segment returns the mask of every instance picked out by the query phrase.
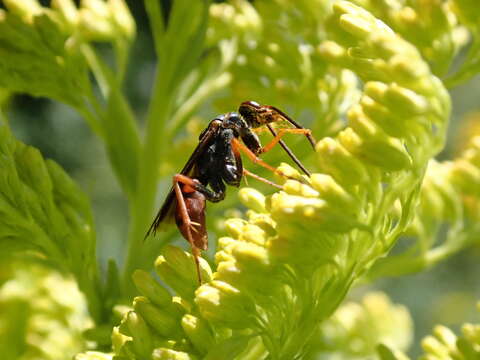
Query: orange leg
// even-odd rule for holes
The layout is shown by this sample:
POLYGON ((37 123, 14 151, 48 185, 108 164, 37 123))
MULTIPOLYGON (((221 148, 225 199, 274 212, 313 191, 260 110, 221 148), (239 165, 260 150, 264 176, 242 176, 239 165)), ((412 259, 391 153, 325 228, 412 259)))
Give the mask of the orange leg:
POLYGON ((280 129, 275 137, 271 141, 270 143, 263 147, 260 151, 260 153, 264 153, 270 151, 276 144, 280 142, 282 137, 286 134, 288 133, 297 134, 302 134, 308 136, 312 135, 311 134, 311 130, 307 129, 300 129, 289 128, 285 129, 280 129))
MULTIPOLYGON (((283 140, 277 140, 280 145, 290 157, 297 165, 307 176, 311 176, 311 174, 304 166, 291 150, 289 148, 285 143, 283 140)), ((266 124, 267 129, 269 130, 274 137, 277 137, 277 134, 270 124, 266 124)), ((307 137, 308 139, 308 134, 307 137)))
POLYGON ((241 151, 246 154, 246 155, 253 163, 258 164, 263 167, 273 172, 282 176, 286 176, 281 171, 271 166, 261 159, 256 156, 249 148, 237 139, 233 137, 232 142, 232 144, 234 151, 241 151))
POLYGON ((202 284, 202 281, 200 269, 199 258, 201 254, 199 249, 194 245, 193 237, 191 232, 192 230, 197 231, 194 227, 200 225, 191 221, 190 217, 187 210, 184 199, 182 190, 180 189, 179 182, 187 186, 183 190, 187 192, 194 191, 195 181, 189 177, 181 174, 176 174, 173 178, 173 185, 177 200, 177 211, 179 211, 183 221, 186 227, 187 236, 186 240, 190 243, 191 247, 192 254, 194 258, 199 284, 202 284))
MULTIPOLYGON (((279 189, 283 189, 283 187, 269 180, 259 176, 243 168, 243 174, 254 178, 267 184, 277 188, 279 189)), ((246 178, 245 179, 246 181, 246 178)))

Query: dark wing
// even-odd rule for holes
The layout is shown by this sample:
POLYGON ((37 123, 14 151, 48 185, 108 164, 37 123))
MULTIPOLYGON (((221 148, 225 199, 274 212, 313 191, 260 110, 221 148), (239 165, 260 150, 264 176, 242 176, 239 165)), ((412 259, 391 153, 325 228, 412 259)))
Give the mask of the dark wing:
MULTIPOLYGON (((212 121, 205 131, 202 134, 197 146, 181 171, 180 174, 191 177, 195 173, 197 161, 199 157, 207 148, 210 145, 211 141, 217 133, 219 128, 219 122, 212 121)), ((174 221, 174 215, 176 200, 175 192, 172 186, 162 206, 158 212, 153 222, 145 235, 146 239, 151 233, 155 234, 163 222, 164 223, 170 223, 174 221)))

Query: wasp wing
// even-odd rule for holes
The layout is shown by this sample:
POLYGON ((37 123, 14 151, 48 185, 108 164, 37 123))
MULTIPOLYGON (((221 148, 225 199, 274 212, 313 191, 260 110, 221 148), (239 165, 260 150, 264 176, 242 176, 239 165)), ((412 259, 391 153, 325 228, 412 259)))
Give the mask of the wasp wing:
MULTIPOLYGON (((180 174, 192 177, 196 172, 197 160, 204 152, 210 144, 212 140, 218 132, 218 124, 212 121, 208 127, 202 132, 201 137, 197 146, 181 171, 180 174)), ((147 238, 151 233, 155 234, 164 223, 173 223, 175 219, 174 215, 176 204, 176 196, 172 185, 164 202, 147 232, 144 238, 147 238)))

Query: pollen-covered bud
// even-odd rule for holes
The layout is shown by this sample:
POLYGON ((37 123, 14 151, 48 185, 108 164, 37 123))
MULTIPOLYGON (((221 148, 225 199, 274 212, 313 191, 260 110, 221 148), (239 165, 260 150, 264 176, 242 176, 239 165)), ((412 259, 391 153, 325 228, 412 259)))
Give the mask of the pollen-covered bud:
POLYGON ((324 173, 330 174, 334 179, 344 186, 351 187, 351 186, 368 182, 369 177, 364 165, 335 140, 331 138, 327 137, 317 143, 316 149, 321 170, 324 173))
POLYGON ((168 306, 171 302, 172 298, 168 291, 156 281, 153 278, 150 274, 143 270, 136 270, 132 276, 135 285, 141 294, 148 298, 151 302, 161 307, 168 306))
POLYGON ((235 329, 242 329, 251 327, 254 317, 256 313, 253 301, 239 290, 227 283, 222 281, 214 280, 208 284, 204 284, 196 290, 195 297, 195 301, 203 317, 209 321, 235 329))
POLYGON ((215 340, 213 334, 209 325, 205 320, 199 317, 190 314, 186 314, 181 320, 181 324, 184 331, 188 338, 196 349, 201 353, 207 353, 215 343, 215 340))
POLYGON ((241 188, 238 194, 241 203, 247 207, 259 213, 266 213, 265 200, 265 196, 257 190, 250 188, 241 188))

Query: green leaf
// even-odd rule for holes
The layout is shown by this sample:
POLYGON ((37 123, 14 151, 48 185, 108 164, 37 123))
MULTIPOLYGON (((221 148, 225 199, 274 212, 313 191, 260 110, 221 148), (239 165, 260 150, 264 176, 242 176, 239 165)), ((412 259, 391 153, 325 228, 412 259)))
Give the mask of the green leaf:
POLYGON ((0 246, 2 246, 2 256, 8 257, 15 256, 32 255, 42 258, 63 270, 73 273, 77 280, 81 289, 90 301, 89 305, 93 316, 99 320, 102 306, 98 298, 95 238, 93 222, 89 201, 72 179, 68 176, 60 166, 51 160, 45 160, 37 149, 26 145, 15 139, 6 125, 0 125, 0 215, 0 246))

